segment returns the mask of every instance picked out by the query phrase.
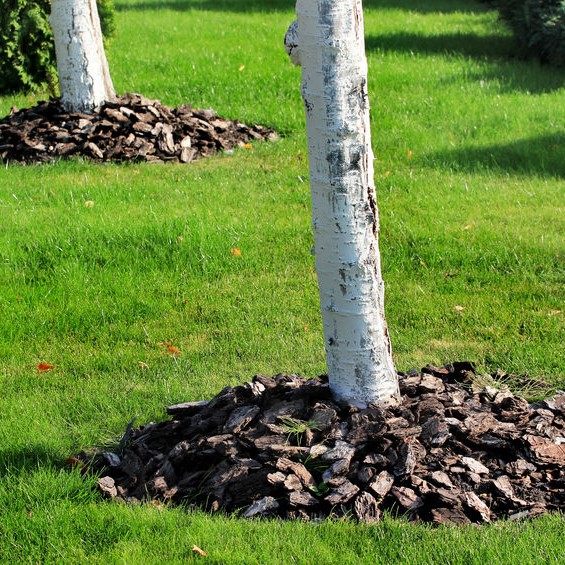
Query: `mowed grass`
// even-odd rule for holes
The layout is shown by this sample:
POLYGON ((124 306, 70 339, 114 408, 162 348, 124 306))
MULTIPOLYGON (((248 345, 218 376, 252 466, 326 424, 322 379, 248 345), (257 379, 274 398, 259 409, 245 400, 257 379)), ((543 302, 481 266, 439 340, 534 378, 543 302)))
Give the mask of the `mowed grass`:
MULTIPOLYGON (((313 377, 326 371, 313 258, 304 117, 299 93, 300 72, 287 61, 281 39, 293 15, 293 2, 116 0, 118 31, 107 50, 117 91, 135 91, 173 106, 184 103, 213 108, 224 116, 276 127, 282 140, 185 166, 97 165, 80 162, 25 167, 8 165, 0 173, 0 562, 176 563, 202 559, 192 552, 193 543, 204 549, 213 563, 558 563, 562 556, 563 516, 487 527, 433 529, 390 519, 370 529, 346 521, 318 524, 255 522, 150 505, 128 506, 101 501, 89 482, 65 468, 64 459, 80 450, 116 440, 134 416, 139 424, 164 418, 167 404, 211 397, 227 384, 241 383, 257 373, 295 372, 313 377), (50 372, 37 372, 41 361, 55 366, 50 372), (182 353, 171 356, 170 344, 182 353)), ((366 40, 388 321, 398 370, 468 359, 485 371, 504 370, 546 380, 557 388, 565 388, 564 333, 565 72, 510 58, 513 43, 492 12, 469 0, 368 0, 365 4, 366 40)), ((0 115, 41 98, 40 94, 0 97, 0 115)))

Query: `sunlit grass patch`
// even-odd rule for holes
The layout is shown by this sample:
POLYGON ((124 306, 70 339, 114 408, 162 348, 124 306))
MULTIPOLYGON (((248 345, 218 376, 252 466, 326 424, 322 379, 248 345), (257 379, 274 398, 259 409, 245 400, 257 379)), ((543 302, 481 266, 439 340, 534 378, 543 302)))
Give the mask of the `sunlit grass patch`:
MULTIPOLYGON (((136 91, 172 106, 188 102, 197 107, 213 107, 224 116, 276 127, 282 140, 189 165, 97 165, 76 161, 44 166, 4 166, 0 173, 0 459, 0 562, 175 563, 202 559, 190 550, 195 543, 216 563, 509 563, 557 562, 562 555, 563 516, 477 528, 428 528, 388 518, 371 529, 345 521, 318 524, 255 522, 151 505, 130 506, 107 503, 64 462, 75 451, 117 440, 134 416, 140 424, 165 418, 168 404, 210 398, 228 384, 236 385, 259 373, 290 372, 314 377, 326 371, 310 227, 310 201, 303 111, 299 91, 300 71, 288 62, 281 39, 294 14, 291 2, 147 2, 124 0, 118 3, 118 33, 107 49, 117 90, 136 91), (54 368, 40 372, 41 362, 54 368)), ((469 359, 485 374, 498 369, 565 388, 563 305, 565 301, 563 99, 565 79, 562 71, 509 57, 510 39, 484 5, 467 0, 366 1, 366 36, 387 315, 398 370, 469 359)), ((0 113, 37 102, 41 94, 0 97, 0 113)))

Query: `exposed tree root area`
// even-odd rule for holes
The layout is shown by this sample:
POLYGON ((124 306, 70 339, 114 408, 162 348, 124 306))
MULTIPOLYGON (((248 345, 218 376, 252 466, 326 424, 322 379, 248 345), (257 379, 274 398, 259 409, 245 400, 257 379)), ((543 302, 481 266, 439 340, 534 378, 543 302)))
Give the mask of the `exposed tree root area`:
POLYGON ((129 430, 115 452, 81 453, 74 462, 100 474, 97 485, 106 496, 131 502, 149 500, 198 507, 212 512, 239 513, 246 517, 273 516, 287 519, 316 520, 347 515, 364 523, 377 523, 385 510, 406 516, 413 521, 465 524, 490 522, 502 518, 514 520, 565 509, 565 393, 532 404, 512 393, 503 382, 519 378, 511 375, 478 376, 470 363, 457 363, 440 368, 430 367, 400 375, 402 405, 387 410, 372 405, 365 409, 339 406, 332 399, 326 377, 309 380, 294 375, 258 376, 244 385, 226 388, 210 401, 192 402, 169 407, 170 420, 129 430))
POLYGON ((277 136, 273 130, 258 125, 248 126, 238 121, 227 120, 216 115, 213 110, 198 110, 184 104, 175 110, 165 106, 156 100, 150 100, 138 94, 127 94, 97 108, 91 113, 67 113, 58 101, 42 102, 34 107, 21 110, 13 109, 9 115, 0 121, 0 162, 39 163, 74 157, 81 157, 96 161, 137 162, 180 162, 185 163, 262 140, 274 140, 277 136))

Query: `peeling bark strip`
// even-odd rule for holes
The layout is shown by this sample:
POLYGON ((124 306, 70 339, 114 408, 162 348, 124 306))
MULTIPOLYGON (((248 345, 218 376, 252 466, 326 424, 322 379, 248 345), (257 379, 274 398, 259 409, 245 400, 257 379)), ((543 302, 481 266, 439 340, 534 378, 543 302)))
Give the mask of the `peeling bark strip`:
POLYGON ((96 0, 52 0, 50 20, 54 35, 57 65, 62 104, 67 111, 89 111, 106 101, 112 100, 115 94, 104 49, 96 0))
POLYGON ((367 85, 367 66, 364 49, 364 32, 361 0, 297 0, 297 22, 291 25, 285 39, 286 48, 293 62, 302 66, 302 93, 306 110, 316 262, 330 386, 337 400, 361 407, 369 403, 394 404, 398 402, 398 385, 384 313, 384 286, 382 281, 378 243, 378 217, 373 176, 373 156, 371 147, 367 85))

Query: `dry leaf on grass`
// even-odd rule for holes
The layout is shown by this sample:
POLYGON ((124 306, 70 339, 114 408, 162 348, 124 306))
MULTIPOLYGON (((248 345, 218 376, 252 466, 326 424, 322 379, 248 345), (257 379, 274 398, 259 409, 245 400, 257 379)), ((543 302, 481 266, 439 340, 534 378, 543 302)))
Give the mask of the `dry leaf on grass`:
POLYGON ((70 467, 74 469, 77 468, 80 470, 81 475, 84 475, 88 470, 88 468, 86 464, 81 460, 76 457, 70 457, 66 459, 65 463, 70 467))
MULTIPOLYGON (((167 351, 171 356, 176 357, 180 355, 181 355, 181 351, 169 341, 165 341, 163 342, 158 342, 158 345, 165 347, 167 351)), ((140 365, 141 367, 141 363, 140 361, 140 365)))
POLYGON ((192 551, 197 554, 205 557, 209 555, 203 550, 199 547, 195 545, 192 546, 192 551))

